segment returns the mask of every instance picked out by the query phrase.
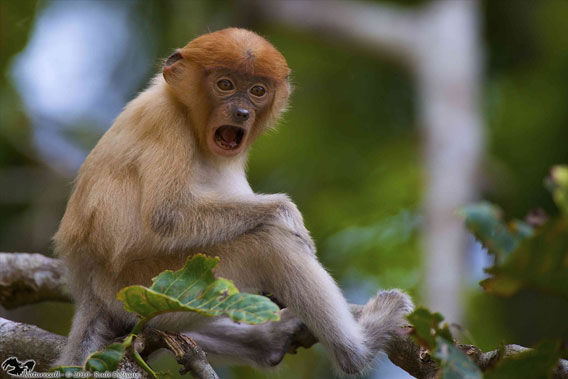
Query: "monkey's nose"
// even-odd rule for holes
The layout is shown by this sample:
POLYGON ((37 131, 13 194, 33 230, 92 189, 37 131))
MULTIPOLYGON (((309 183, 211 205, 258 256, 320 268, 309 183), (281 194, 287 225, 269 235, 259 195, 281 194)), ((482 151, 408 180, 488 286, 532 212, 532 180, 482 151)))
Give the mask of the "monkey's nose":
POLYGON ((239 121, 243 122, 249 119, 250 114, 249 110, 239 107, 237 107, 234 111, 234 116, 237 121, 239 121))

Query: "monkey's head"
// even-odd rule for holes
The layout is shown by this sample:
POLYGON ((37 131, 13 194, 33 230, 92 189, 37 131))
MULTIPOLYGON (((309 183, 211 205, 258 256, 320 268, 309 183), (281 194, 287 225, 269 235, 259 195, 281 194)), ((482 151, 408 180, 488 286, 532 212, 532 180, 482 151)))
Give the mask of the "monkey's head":
POLYGON ((291 90, 288 79, 290 70, 284 57, 268 41, 251 31, 235 28, 230 28, 200 36, 172 54, 165 63, 162 74, 177 99, 188 108, 192 126, 202 148, 215 155, 226 157, 236 156, 245 151, 262 132, 273 123, 285 107, 291 90))

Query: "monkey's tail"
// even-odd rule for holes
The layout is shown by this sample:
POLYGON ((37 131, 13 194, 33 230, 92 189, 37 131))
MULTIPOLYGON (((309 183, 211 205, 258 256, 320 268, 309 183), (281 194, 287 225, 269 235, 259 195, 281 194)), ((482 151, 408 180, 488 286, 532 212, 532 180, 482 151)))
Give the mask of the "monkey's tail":
POLYGON ((414 310, 414 306, 412 300, 407 294, 400 290, 394 289, 393 290, 381 291, 364 306, 358 318, 358 322, 365 332, 368 347, 374 357, 380 351, 384 351, 387 346, 400 330, 400 328, 409 324, 405 316, 414 310))

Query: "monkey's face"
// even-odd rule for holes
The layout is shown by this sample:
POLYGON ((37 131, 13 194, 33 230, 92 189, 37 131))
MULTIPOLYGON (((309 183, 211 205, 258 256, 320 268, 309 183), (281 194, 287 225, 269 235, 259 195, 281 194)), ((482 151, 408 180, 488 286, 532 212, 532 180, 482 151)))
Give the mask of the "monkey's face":
POLYGON ((187 107, 191 126, 202 150, 220 157, 234 157, 245 151, 259 135, 277 119, 286 106, 291 89, 288 79, 290 72, 285 59, 269 42, 252 32, 242 29, 229 28, 203 35, 193 40, 183 48, 175 51, 165 62, 163 69, 163 76, 177 99, 187 107))
POLYGON ((274 95, 274 87, 271 79, 241 73, 226 69, 216 69, 207 71, 205 76, 206 86, 211 106, 211 112, 206 122, 205 137, 208 149, 214 154, 227 157, 235 156, 247 149, 257 135, 261 132, 262 122, 273 101, 274 95))

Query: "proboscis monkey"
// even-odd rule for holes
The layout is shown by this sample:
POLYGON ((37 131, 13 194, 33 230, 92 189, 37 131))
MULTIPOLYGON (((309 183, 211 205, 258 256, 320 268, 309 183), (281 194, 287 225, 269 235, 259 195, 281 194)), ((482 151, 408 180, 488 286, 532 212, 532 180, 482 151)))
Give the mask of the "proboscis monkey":
MULTIPOLYGON (((165 61, 162 74, 154 78, 150 86, 129 103, 87 158, 80 170, 62 222, 54 239, 57 252, 67 265, 69 282, 75 298, 76 312, 67 346, 59 364, 81 364, 89 353, 103 348, 116 337, 128 332, 135 320, 115 298, 122 287, 134 284, 150 285, 152 278, 164 270, 181 268, 189 256, 198 252, 221 257, 215 274, 233 280, 240 290, 250 292, 269 292, 285 306, 281 322, 293 329, 301 320, 327 349, 340 369, 347 373, 358 373, 372 361, 376 353, 405 322, 404 316, 413 307, 408 297, 399 291, 384 292, 370 301, 356 321, 338 286, 316 258, 314 244, 294 203, 284 194, 257 194, 252 191, 245 174, 247 152, 254 140, 273 124, 285 107, 290 94, 289 69, 286 60, 268 41, 251 31, 231 28, 200 36, 176 51, 165 61)), ((274 323, 252 326, 233 323, 229 320, 179 313, 157 317, 151 326, 187 331, 208 353, 240 359, 259 365, 276 365, 282 358, 286 338, 273 338, 274 323)))

